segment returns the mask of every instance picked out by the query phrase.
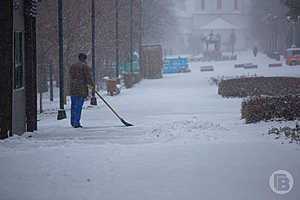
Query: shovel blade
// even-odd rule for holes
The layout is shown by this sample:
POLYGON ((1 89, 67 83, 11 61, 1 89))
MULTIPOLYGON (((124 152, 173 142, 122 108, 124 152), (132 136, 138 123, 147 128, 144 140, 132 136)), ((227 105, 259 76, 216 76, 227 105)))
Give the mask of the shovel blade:
POLYGON ((121 119, 121 121, 124 125, 128 127, 133 126, 135 126, 127 122, 123 119, 121 119))

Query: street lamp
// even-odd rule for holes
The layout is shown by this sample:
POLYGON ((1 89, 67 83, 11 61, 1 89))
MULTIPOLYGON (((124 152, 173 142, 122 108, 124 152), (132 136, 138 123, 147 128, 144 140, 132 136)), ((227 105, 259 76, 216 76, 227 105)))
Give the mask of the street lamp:
POLYGON ((119 0, 115 0, 115 28, 116 33, 115 34, 115 43, 116 59, 116 78, 119 78, 119 29, 118 25, 119 21, 118 22, 119 18, 118 8, 119 6, 119 0))
POLYGON ((130 0, 130 72, 133 73, 133 0, 130 0))
MULTIPOLYGON (((95 30, 95 0, 92 0, 92 13, 91 17, 92 23, 92 65, 93 77, 93 81, 96 86, 96 78, 95 61, 95 47, 96 43, 95 30)), ((92 105, 97 105, 97 100, 95 96, 95 86, 92 90, 91 106, 92 105)))
POLYGON ((58 113, 57 120, 67 119, 66 118, 66 113, 64 107, 64 59, 63 39, 63 24, 62 5, 62 0, 58 0, 58 29, 59 47, 59 77, 60 95, 60 110, 59 108, 58 113))
POLYGON ((144 74, 142 59, 142 49, 143 33, 144 33, 143 26, 143 16, 144 11, 143 0, 140 0, 140 15, 139 32, 140 32, 139 35, 139 60, 140 74, 142 78, 144 78, 144 74))

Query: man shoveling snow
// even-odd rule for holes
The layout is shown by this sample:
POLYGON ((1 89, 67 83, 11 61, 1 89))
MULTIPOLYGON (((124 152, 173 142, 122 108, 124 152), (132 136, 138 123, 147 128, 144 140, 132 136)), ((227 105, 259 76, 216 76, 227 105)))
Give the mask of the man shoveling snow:
POLYGON ((71 107, 71 123, 72 127, 77 128, 82 128, 82 126, 80 123, 82 108, 84 101, 84 100, 88 95, 88 85, 94 85, 92 79, 89 66, 88 66, 86 61, 87 59, 87 55, 82 53, 80 53, 78 57, 80 62, 76 62, 78 63, 72 65, 69 72, 70 76, 70 85, 71 107))

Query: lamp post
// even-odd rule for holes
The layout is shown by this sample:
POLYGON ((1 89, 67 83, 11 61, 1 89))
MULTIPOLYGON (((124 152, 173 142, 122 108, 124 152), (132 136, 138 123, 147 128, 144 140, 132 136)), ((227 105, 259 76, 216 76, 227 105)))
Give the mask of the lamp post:
POLYGON ((50 101, 53 102, 53 63, 54 62, 50 61, 49 68, 49 75, 50 89, 50 101))
POLYGON ((130 0, 130 72, 133 73, 133 0, 130 0))
POLYGON ((57 120, 67 119, 66 118, 66 113, 64 107, 64 59, 63 38, 63 24, 62 5, 62 0, 58 0, 58 29, 59 47, 59 73, 60 99, 60 110, 59 108, 58 113, 57 120))
POLYGON ((139 32, 140 32, 139 35, 139 60, 140 74, 143 79, 144 77, 144 73, 143 69, 144 71, 142 64, 143 66, 142 59, 142 49, 143 33, 144 33, 143 28, 143 15, 144 11, 143 4, 143 0, 140 0, 140 15, 139 32))
MULTIPOLYGON (((92 0, 92 13, 91 17, 92 25, 92 65, 93 77, 93 81, 96 86, 96 77, 95 60, 95 47, 96 43, 95 30, 95 0, 92 0)), ((97 100, 95 96, 95 88, 93 88, 92 91, 91 105, 97 105, 97 100)))
POLYGON ((115 19, 115 43, 116 59, 115 57, 116 61, 116 78, 119 78, 119 24, 118 26, 119 20, 118 22, 119 18, 118 8, 119 6, 119 0, 115 0, 115 16, 116 14, 115 19))

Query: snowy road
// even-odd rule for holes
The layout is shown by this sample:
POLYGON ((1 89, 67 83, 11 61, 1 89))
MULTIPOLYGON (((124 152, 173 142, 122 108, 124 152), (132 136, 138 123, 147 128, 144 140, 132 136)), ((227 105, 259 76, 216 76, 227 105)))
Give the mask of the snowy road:
MULTIPOLYGON (((247 125, 240 119, 240 109, 241 99, 224 99, 217 95, 217 88, 209 84, 208 80, 211 76, 252 74, 263 75, 287 75, 300 76, 298 68, 279 68, 269 69, 266 64, 271 61, 261 56, 255 60, 244 52, 240 59, 244 62, 259 63, 259 68, 248 71, 233 68, 234 62, 221 62, 215 64, 215 72, 200 73, 201 63, 192 63, 192 73, 169 75, 159 80, 146 80, 129 90, 123 90, 120 96, 106 98, 127 121, 137 126, 125 128, 100 101, 98 107, 90 107, 83 111, 82 122, 84 129, 71 129, 67 120, 56 121, 56 114, 45 114, 40 117, 38 134, 28 134, 23 137, 15 137, 0 142, 0 200, 11 200, 86 199, 91 200, 95 199, 112 200, 122 199, 127 200, 154 199, 164 200, 185 199, 189 200, 208 199, 216 200, 263 199, 269 200, 273 199, 296 200, 300 195, 299 183, 300 175, 299 145, 291 144, 283 140, 279 141, 266 134, 269 128, 281 125, 277 122, 262 123, 247 125), (273 193, 269 186, 269 178, 273 172, 280 169, 287 170, 292 174, 295 181, 293 190, 284 196, 273 193)), ((294 121, 285 124, 295 125, 294 121)))

